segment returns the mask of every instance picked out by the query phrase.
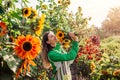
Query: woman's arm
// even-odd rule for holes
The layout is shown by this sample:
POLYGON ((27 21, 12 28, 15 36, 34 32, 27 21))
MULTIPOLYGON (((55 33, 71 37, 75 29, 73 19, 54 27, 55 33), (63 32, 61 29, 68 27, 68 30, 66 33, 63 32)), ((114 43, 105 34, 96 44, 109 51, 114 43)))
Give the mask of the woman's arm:
POLYGON ((48 57, 51 58, 49 59, 55 62, 61 61, 65 61, 74 60, 78 52, 78 42, 77 41, 73 41, 72 44, 72 46, 70 50, 67 54, 64 54, 56 50, 53 50, 48 53, 48 57))

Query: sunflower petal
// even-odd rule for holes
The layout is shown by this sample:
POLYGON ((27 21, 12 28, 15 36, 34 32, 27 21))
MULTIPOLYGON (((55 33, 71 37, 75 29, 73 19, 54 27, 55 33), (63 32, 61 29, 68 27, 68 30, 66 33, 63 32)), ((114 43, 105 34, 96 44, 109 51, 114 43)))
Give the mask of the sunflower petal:
POLYGON ((33 65, 31 66, 35 66, 37 65, 33 62, 35 61, 29 60, 29 64, 33 65))
POLYGON ((27 66, 27 62, 25 60, 23 64, 25 70, 27 68, 26 64, 27 66))
POLYGON ((30 72, 30 68, 29 64, 27 68, 28 72, 30 72))

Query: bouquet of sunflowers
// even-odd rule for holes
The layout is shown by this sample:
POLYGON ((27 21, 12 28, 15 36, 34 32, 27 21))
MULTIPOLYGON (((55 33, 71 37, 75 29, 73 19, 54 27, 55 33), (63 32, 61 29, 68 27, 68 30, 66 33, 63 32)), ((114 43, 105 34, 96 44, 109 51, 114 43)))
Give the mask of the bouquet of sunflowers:
POLYGON ((70 36, 69 37, 68 33, 62 30, 58 29, 56 33, 56 36, 58 40, 62 45, 63 48, 65 49, 69 49, 71 45, 70 45, 72 40, 70 36))

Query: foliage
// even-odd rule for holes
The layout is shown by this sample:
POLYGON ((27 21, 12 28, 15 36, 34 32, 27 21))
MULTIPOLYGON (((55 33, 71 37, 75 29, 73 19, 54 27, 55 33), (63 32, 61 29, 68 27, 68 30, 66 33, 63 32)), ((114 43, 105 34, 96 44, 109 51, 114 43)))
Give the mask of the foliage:
MULTIPOLYGON (((120 45, 119 38, 120 40, 120 37, 118 36, 113 36, 115 37, 110 37, 102 40, 101 43, 101 49, 102 49, 104 53, 103 54, 103 58, 102 56, 101 60, 98 65, 99 65, 99 66, 96 71, 97 71, 98 74, 99 72, 99 78, 97 74, 96 77, 97 78, 100 80, 104 80, 103 79, 107 80, 110 79, 115 80, 119 80, 120 79, 120 75, 119 71, 120 67, 119 68, 120 64, 119 66, 120 62, 119 58, 120 54, 119 48, 120 49, 118 46, 120 45), (116 73, 116 69, 118 72, 119 73, 116 73)), ((95 75, 94 76, 95 78, 95 75)))
POLYGON ((115 64, 119 63, 119 59, 120 55, 118 54, 120 54, 119 50, 120 48, 118 47, 120 44, 120 40, 119 42, 120 37, 118 36, 113 36, 115 37, 110 37, 106 39, 105 38, 102 42, 103 45, 100 47, 104 49, 104 53, 106 53, 109 57, 110 61, 113 65, 114 62, 115 64), (106 42, 107 40, 107 44, 106 42))
MULTIPOLYGON (((71 66, 77 69, 77 70, 73 72, 78 75, 79 75, 79 78, 83 77, 87 79, 94 80, 108 80, 110 79, 115 80, 119 80, 120 78, 120 74, 119 70, 120 68, 119 66, 120 62, 119 58, 120 54, 119 47, 118 47, 120 44, 119 40, 120 38, 119 36, 113 36, 115 37, 111 37, 101 40, 101 44, 97 47, 99 48, 94 47, 93 43, 92 46, 93 47, 87 46, 90 45, 91 41, 90 39, 87 39, 85 45, 82 44, 80 47, 80 49, 78 53, 78 55, 73 65, 71 66), (94 52, 94 50, 96 50, 97 48, 97 52, 94 52), (90 50, 92 53, 92 55, 91 55, 90 50), (96 56, 93 55, 94 53, 96 56), (89 54, 90 56, 88 56, 89 54)), ((94 38, 93 39, 93 40, 97 40, 96 41, 99 45, 99 40, 98 40, 94 38)))

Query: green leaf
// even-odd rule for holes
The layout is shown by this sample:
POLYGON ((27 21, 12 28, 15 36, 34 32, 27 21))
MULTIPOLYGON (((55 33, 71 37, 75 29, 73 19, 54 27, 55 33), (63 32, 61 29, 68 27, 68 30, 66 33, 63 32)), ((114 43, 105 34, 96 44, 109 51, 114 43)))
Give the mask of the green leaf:
POLYGON ((36 5, 36 9, 39 9, 41 7, 38 5, 36 5))
POLYGON ((12 16, 20 20, 22 20, 22 17, 17 14, 19 13, 13 12, 12 11, 11 16, 12 16))
POLYGON ((0 0, 0 6, 2 4, 2 0, 0 0))
POLYGON ((18 0, 14 0, 14 2, 18 2, 18 0))
POLYGON ((19 65, 20 59, 17 59, 12 56, 14 55, 7 55, 3 56, 3 58, 7 63, 10 69, 15 73, 18 65, 19 65))
POLYGON ((0 15, 4 14, 5 12, 5 11, 1 5, 0 7, 0 15))

